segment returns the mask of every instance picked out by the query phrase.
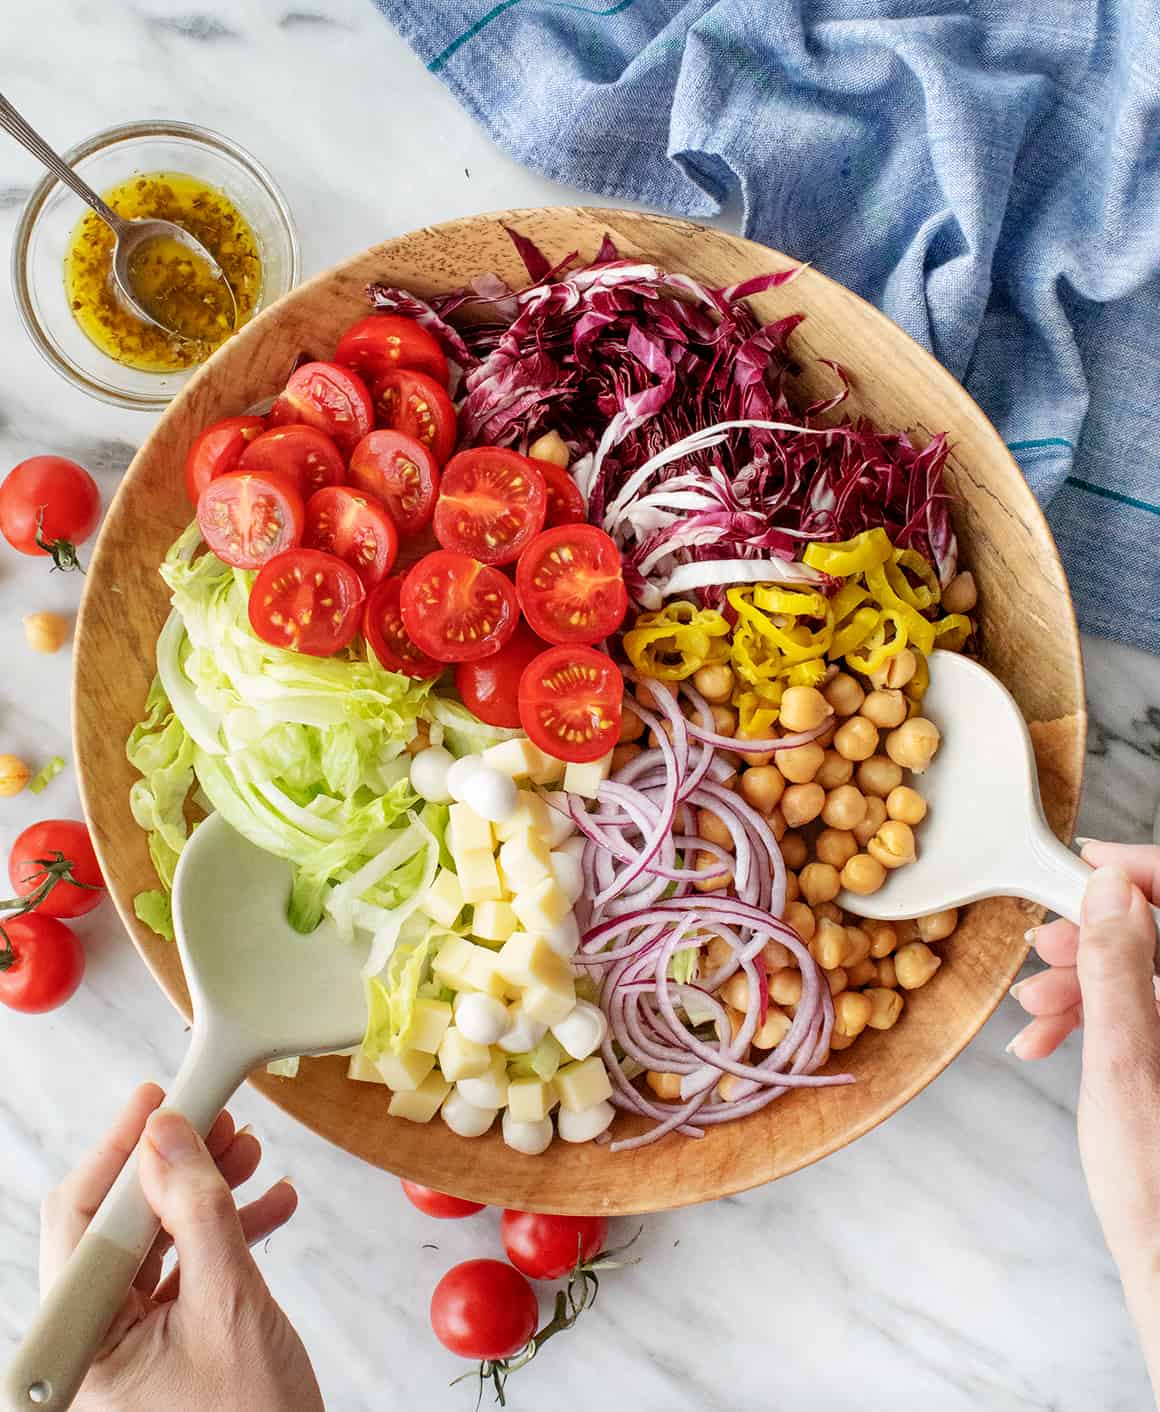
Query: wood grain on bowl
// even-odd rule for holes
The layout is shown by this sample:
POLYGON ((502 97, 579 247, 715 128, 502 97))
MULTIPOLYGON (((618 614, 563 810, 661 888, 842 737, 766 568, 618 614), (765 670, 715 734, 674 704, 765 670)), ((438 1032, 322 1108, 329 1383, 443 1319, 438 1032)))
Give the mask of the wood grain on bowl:
MULTIPOLYGON (((754 243, 678 220, 612 210, 546 209, 474 217, 415 232, 362 253, 293 291, 231 339, 186 386, 135 457, 107 516, 92 558, 78 624, 74 700, 75 745, 83 799, 104 873, 123 921, 157 980, 185 1015, 190 1011, 175 949, 135 921, 131 902, 136 891, 155 885, 144 837, 131 818, 127 798, 134 778, 123 749, 153 677, 156 638, 169 606, 156 566, 191 514, 181 482, 185 449, 206 425, 276 393, 301 353, 328 356, 341 330, 366 310, 367 281, 382 280, 426 294, 458 286, 477 273, 496 270, 515 285, 527 279, 503 226, 519 228, 555 259, 574 249, 590 257, 608 230, 622 251, 719 286, 792 264, 787 257, 754 243)), ((933 1079, 975 1034, 1007 990, 1025 956, 1028 905, 1003 898, 975 904, 943 951, 945 963, 929 985, 909 996, 902 1021, 889 1032, 868 1034, 841 1057, 856 1085, 791 1095, 744 1121, 711 1129, 700 1141, 675 1137, 617 1157, 596 1146, 556 1143, 541 1158, 522 1157, 504 1146, 497 1132, 470 1143, 437 1123, 421 1127, 388 1118, 383 1088, 347 1082, 342 1059, 306 1060, 297 1081, 256 1075, 255 1086, 310 1128, 377 1166, 443 1190, 493 1204, 562 1212, 640 1212, 704 1201, 785 1175, 836 1150, 881 1122, 933 1079)), ((814 360, 835 358, 851 373, 852 391, 840 415, 867 415, 883 428, 909 430, 921 442, 943 429, 951 436, 948 478, 963 555, 979 585, 984 660, 1010 688, 1033 727, 1047 812, 1060 836, 1070 836, 1081 786, 1084 729, 1082 669, 1075 622, 1064 573, 1038 505, 998 434, 956 381, 885 316, 815 270, 753 301, 760 316, 773 319, 797 310, 808 315, 790 344, 802 358, 801 403, 833 392, 833 374, 814 360)))

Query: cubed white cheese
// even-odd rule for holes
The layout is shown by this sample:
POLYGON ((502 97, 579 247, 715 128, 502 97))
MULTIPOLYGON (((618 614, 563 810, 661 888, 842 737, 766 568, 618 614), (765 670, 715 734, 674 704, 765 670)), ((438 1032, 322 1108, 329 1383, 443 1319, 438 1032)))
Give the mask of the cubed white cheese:
POLYGON ((557 1117, 557 1126, 560 1138, 568 1143, 580 1143, 590 1141, 605 1131, 611 1124, 615 1115, 615 1110, 609 1102, 603 1101, 589 1108, 578 1112, 561 1109, 557 1117))
POLYGON ((574 913, 570 911, 560 922, 542 932, 543 940, 561 955, 569 958, 573 956, 579 948, 580 940, 579 927, 574 913))
POLYGON ((499 952, 477 945, 468 963, 467 974, 469 988, 501 999, 518 995, 518 988, 503 976, 498 967, 499 952))
POLYGON ((444 1001, 421 996, 415 1001, 411 1028, 407 1038, 409 1046, 424 1053, 435 1054, 451 1021, 451 1005, 444 1001))
POLYGON ((521 1003, 528 1016, 547 1025, 555 1024, 566 1017, 575 1003, 575 992, 574 985, 570 979, 566 989, 547 986, 537 982, 525 988, 521 996, 521 1003))
POLYGON ((549 853, 549 859, 552 873, 571 906, 579 899, 584 889, 583 873, 580 861, 568 853, 560 850, 549 853))
POLYGON ((574 1112, 582 1111, 610 1098, 612 1094, 612 1087, 602 1059, 596 1054, 584 1060, 564 1066, 556 1073, 555 1081, 562 1109, 574 1112))
POLYGON ((547 1024, 529 1016, 519 1002, 509 1007, 509 1028, 498 1042, 500 1049, 510 1054, 522 1054, 534 1049, 541 1041, 547 1032, 547 1024))
POLYGON ((540 937, 526 932, 516 932, 505 942, 498 955, 498 968, 501 974, 514 985, 524 987, 538 983, 562 990, 572 983, 571 965, 540 937))
POLYGON ((549 1115, 557 1100, 554 1083, 531 1077, 512 1080, 507 1087, 507 1106, 514 1120, 522 1122, 539 1122, 549 1115))
POLYGON ((545 753, 543 759, 543 764, 530 775, 531 781, 535 784, 543 786, 559 782, 565 774, 566 765, 564 761, 545 753))
POLYGON ((473 903, 502 900, 504 895, 494 857, 489 850, 455 853, 456 868, 464 900, 473 903))
POLYGON ((415 1091, 434 1067, 435 1060, 432 1054, 409 1048, 399 1055, 385 1054, 378 1059, 377 1064, 383 1079, 394 1091, 415 1091))
MULTIPOLYGON (((566 841, 576 835, 576 825, 566 811, 567 799, 563 793, 554 796, 558 803, 547 802, 548 825, 545 840, 551 849, 557 849, 566 841)), ((583 839, 581 839, 581 850, 583 846, 583 839)))
POLYGON ((532 791, 520 790, 516 810, 509 818, 496 824, 494 830, 496 838, 502 842, 515 837, 523 837, 527 832, 536 837, 544 837, 549 829, 548 806, 540 796, 532 791))
POLYGON ((554 1137, 553 1125, 550 1118, 545 1118, 535 1123, 523 1122, 513 1119, 509 1110, 504 1113, 502 1121, 502 1133, 504 1142, 510 1148, 525 1155, 539 1155, 549 1147, 554 1137))
POLYGON ((450 805, 447 835, 448 845, 453 857, 483 851, 491 852, 493 846, 492 826, 489 820, 482 817, 467 803, 460 802, 450 805))
POLYGON ((543 880, 554 876, 550 858, 550 853, 546 841, 527 831, 520 836, 512 837, 501 844, 498 857, 504 885, 508 892, 515 894, 530 889, 543 880))
POLYGON ((446 1098, 440 1111, 444 1121, 451 1131, 462 1137, 471 1138, 482 1136, 493 1125, 497 1112, 495 1108, 481 1108, 468 1102, 457 1090, 452 1090, 446 1098))
POLYGON ((455 997, 454 1010, 456 1028, 469 1039, 479 1044, 488 1045, 496 1043, 507 1031, 510 1025, 508 1008, 501 999, 493 995, 476 991, 464 991, 455 997))
POLYGON ((479 903, 474 906, 471 928, 472 935, 486 941, 503 942, 518 928, 518 922, 514 912, 507 901, 488 900, 479 903))
POLYGON ((443 942, 432 963, 433 974, 440 982, 455 991, 474 988, 469 979, 469 964, 474 952, 480 949, 463 937, 450 937, 443 942))
POLYGON ((392 1094, 388 1109, 389 1115, 418 1123, 427 1123, 431 1121, 450 1092, 450 1084, 436 1072, 431 1072, 417 1089, 410 1091, 398 1091, 392 1094))
POLYGON ((475 1077, 487 1071, 491 1061, 489 1047, 471 1041, 456 1028, 451 1026, 446 1033, 439 1047, 438 1062, 444 1078, 452 1083, 463 1078, 475 1077))
POLYGON ((505 774, 513 779, 527 778, 545 767, 547 757, 525 735, 492 745, 482 752, 481 759, 484 764, 505 774))
POLYGON ((528 932, 542 934, 561 922, 571 910, 571 903, 554 878, 545 878, 534 886, 520 891, 513 899, 512 906, 517 917, 528 932))
POLYGON ((596 761, 587 763, 569 762, 565 770, 563 786, 566 791, 589 799, 595 799, 600 785, 608 778, 611 771, 612 751, 596 761))
POLYGON ((430 887, 420 902, 421 910, 433 920, 443 927, 451 928, 464 904, 464 898, 459 880, 455 873, 448 869, 441 869, 436 875, 430 887))
POLYGON ((348 1068, 348 1078, 356 1081, 381 1085, 386 1083, 375 1062, 369 1059, 360 1051, 350 1057, 348 1068))
POLYGON ((504 1107, 508 1100, 508 1086, 506 1064, 506 1056, 501 1052, 495 1051, 487 1072, 474 1077, 457 1080, 457 1090, 464 1099, 478 1107, 496 1109, 504 1107))

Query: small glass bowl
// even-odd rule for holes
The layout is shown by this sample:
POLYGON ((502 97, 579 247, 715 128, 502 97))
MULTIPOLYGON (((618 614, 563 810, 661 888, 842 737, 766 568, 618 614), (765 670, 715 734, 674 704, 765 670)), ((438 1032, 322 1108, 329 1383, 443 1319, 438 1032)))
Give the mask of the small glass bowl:
MULTIPOLYGON (((255 313, 273 303, 295 285, 299 276, 298 241, 287 202, 267 171, 243 149, 221 135, 192 124, 156 120, 119 126, 95 135, 62 155, 99 194, 139 173, 175 171, 199 178, 225 193, 246 218, 260 246, 264 281, 255 313)), ((75 225, 87 208, 81 200, 50 174, 34 190, 22 214, 13 246, 12 284, 21 319, 38 352, 63 377, 92 396, 123 407, 157 411, 170 401, 196 368, 164 373, 146 372, 121 365, 98 349, 83 332, 69 310, 64 281, 64 259, 75 225)))

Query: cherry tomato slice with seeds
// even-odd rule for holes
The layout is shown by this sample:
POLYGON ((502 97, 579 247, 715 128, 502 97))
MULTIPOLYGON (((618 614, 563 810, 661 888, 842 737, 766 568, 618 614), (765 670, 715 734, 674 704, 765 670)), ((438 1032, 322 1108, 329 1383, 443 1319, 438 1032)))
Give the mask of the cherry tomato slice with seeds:
POLYGON ((212 425, 200 434, 191 445, 185 459, 184 474, 186 493, 195 507, 202 492, 210 481, 221 475, 238 469, 241 456, 248 446, 265 431, 265 418, 253 416, 239 416, 224 419, 212 425))
POLYGON ((440 1280, 433 1293, 430 1308, 431 1324, 437 1338, 453 1353, 470 1359, 497 1360, 510 1356, 526 1346, 535 1332, 538 1318, 538 1305, 534 1291, 524 1276, 505 1262, 487 1259, 473 1259, 455 1266, 440 1280))
MULTIPOLYGON (((56 853, 72 864, 69 877, 61 876, 32 910, 38 914, 60 918, 74 918, 88 913, 98 906, 105 896, 105 884, 86 825, 80 820, 48 819, 32 824, 17 837, 9 854, 8 876, 16 897, 26 898, 39 890, 50 874, 45 865, 54 866, 56 853)), ((0 925, 6 924, 0 914, 0 925)))
POLYGON ((533 540, 518 562, 516 578, 517 590, 521 607, 531 628, 548 641, 559 644, 590 644, 601 641, 619 627, 627 610, 627 594, 623 580, 620 551, 606 532, 588 524, 560 526, 546 531, 533 540))
POLYGON ((92 534, 100 518, 100 498, 96 483, 85 469, 73 461, 52 454, 32 457, 16 465, 0 483, 0 532, 13 548, 29 556, 51 556, 57 568, 78 568, 75 548, 92 534))
POLYGON ((272 425, 304 423, 328 434, 346 455, 373 427, 374 409, 367 386, 358 374, 336 363, 311 362, 302 365, 292 373, 282 394, 276 400, 268 417, 272 425))
POLYGON ((386 373, 373 381, 373 399, 375 419, 378 426, 399 431, 415 439, 428 449, 440 466, 452 455, 458 436, 456 409, 448 394, 438 382, 423 373, 406 370, 396 370, 386 373))
POLYGON ((365 379, 372 379, 397 368, 419 371, 431 377, 446 387, 449 376, 448 362, 436 339, 413 319, 379 312, 360 319, 346 330, 339 340, 334 357, 334 362, 351 367, 365 379))
POLYGON ((455 1197, 413 1182, 402 1180, 401 1185, 404 1193, 413 1206, 425 1214, 437 1219, 460 1219, 485 1209, 483 1204, 455 1197))
POLYGON ((29 912, 3 922, 3 933, 0 937, 0 1002, 12 1009, 27 1013, 41 1013, 55 1009, 71 997, 79 985, 85 969, 85 955, 79 940, 71 929, 54 917, 29 912))
POLYGON ((512 637, 499 651, 477 661, 460 663, 455 670, 456 686, 469 710, 487 724, 509 728, 521 727, 518 693, 523 671, 531 661, 549 647, 521 621, 512 637))
POLYGON ((471 555, 484 563, 499 565, 514 561, 542 528, 547 506, 545 478, 532 460, 506 448, 479 447, 458 452, 444 467, 433 523, 434 534, 444 548, 471 555))
POLYGON ((378 498, 385 506, 401 535, 408 536, 415 534, 430 522, 435 507, 440 478, 434 458, 428 449, 412 437, 393 430, 381 429, 372 432, 357 445, 349 461, 349 479, 351 484, 378 498))
POLYGON ((612 659, 588 646, 555 646, 534 659, 524 671, 519 688, 520 723, 532 742, 545 752, 565 761, 583 763, 599 759, 616 745, 620 729, 623 679, 612 659))
POLYGON ((349 564, 332 555, 316 549, 294 548, 275 557, 262 567, 253 585, 248 606, 250 623, 257 636, 269 644, 316 656, 328 656, 347 646, 358 630, 365 593, 362 582, 349 564))
POLYGON ((343 456, 333 439, 317 428, 303 424, 295 424, 271 429, 256 437, 243 451, 237 468, 241 470, 283 475, 292 482, 304 500, 326 486, 344 483, 346 476, 343 456))
POLYGON ((499 650, 513 636, 519 617, 514 585, 500 571, 463 554, 442 550, 426 555, 405 576, 401 594, 401 610, 406 631, 416 646, 430 657, 442 662, 463 662, 485 657, 499 650))
POLYGON ((547 497, 547 509, 544 528, 552 528, 560 525, 585 523, 587 515, 584 497, 567 469, 551 462, 530 458, 544 477, 547 497))
POLYGON ((590 1262, 605 1246, 608 1228, 607 1218, 599 1216, 572 1216, 530 1213, 509 1209, 502 1212, 501 1233, 507 1259, 522 1273, 532 1279, 555 1280, 567 1276, 579 1262, 590 1262))
POLYGON ((302 545, 333 554, 350 564, 368 590, 386 577, 398 553, 398 534, 394 524, 382 505, 347 486, 329 486, 315 493, 306 504, 302 545))
POLYGON ((201 532, 210 549, 227 564, 241 569, 255 569, 300 542, 304 523, 304 507, 302 498, 289 480, 281 476, 239 471, 221 476, 210 482, 198 500, 197 517, 201 532))
POLYGON ((387 670, 404 674, 417 679, 428 679, 438 675, 444 670, 444 664, 429 657, 412 642, 404 626, 400 604, 403 575, 395 575, 378 584, 368 595, 363 616, 363 634, 379 663, 387 670))

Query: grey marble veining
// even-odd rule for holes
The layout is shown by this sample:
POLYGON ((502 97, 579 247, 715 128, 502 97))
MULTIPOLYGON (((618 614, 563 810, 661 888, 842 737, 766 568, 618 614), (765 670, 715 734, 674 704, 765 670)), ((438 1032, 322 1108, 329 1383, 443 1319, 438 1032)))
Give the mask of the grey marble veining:
MULTIPOLYGON (((597 1308, 510 1385, 512 1407, 589 1412, 609 1399, 640 1412, 846 1412, 1135 1412, 1150 1405, 1142 1363, 1079 1174, 1073 1123, 1079 1057, 1074 1043, 1046 1067, 1022 1068, 1003 1052, 1020 1019, 1009 1000, 949 1071, 888 1123, 828 1161, 760 1192, 645 1222, 640 1265, 608 1276, 597 1308)), ((110 124, 152 114, 197 120, 237 138, 273 170, 297 216, 307 274, 386 235, 467 212, 584 197, 523 172, 492 147, 365 0, 201 0, 96 6, 85 0, 40 0, 0 19, 0 69, 5 93, 62 146, 110 124)), ((262 1265, 312 1352, 332 1412, 471 1407, 472 1389, 446 1386, 462 1368, 427 1331, 426 1306, 436 1279, 457 1259, 498 1250, 494 1213, 459 1223, 430 1223, 407 1206, 394 1180, 318 1140, 248 1092, 234 1105, 266 1142, 269 1180, 287 1172, 303 1194, 299 1216, 269 1243, 262 1265)), ((5 1080, 0 1087, 0 1357, 32 1311, 38 1199, 100 1132, 133 1082, 172 1075, 184 1045, 181 1026, 105 908, 82 924, 90 964, 84 989, 61 1013, 31 1019, 0 1011, 5 1080)), ((1160 662, 1124 647, 1085 640, 1092 727, 1080 833, 1125 839, 1149 838, 1160 791, 1160 662)), ((7 297, 0 299, 0 470, 37 450, 55 449, 93 466, 107 500, 149 421, 72 394, 33 355, 7 297)), ((23 647, 19 614, 36 608, 75 609, 77 583, 0 554, 0 748, 44 757, 68 750, 69 653, 32 662, 23 647)), ((41 798, 0 802, 0 851, 35 817, 77 811, 71 770, 41 798)), ((0 144, 0 247, 7 253, 20 206, 39 173, 28 157, 0 144)))

